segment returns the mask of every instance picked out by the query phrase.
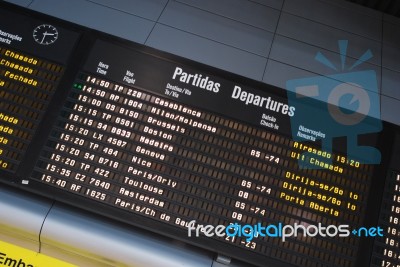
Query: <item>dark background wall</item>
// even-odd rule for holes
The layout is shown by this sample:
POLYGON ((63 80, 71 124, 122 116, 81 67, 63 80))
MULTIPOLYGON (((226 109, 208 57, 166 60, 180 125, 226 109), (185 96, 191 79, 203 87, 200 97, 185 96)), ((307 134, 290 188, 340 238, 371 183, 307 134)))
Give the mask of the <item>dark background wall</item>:
MULTIPOLYGON (((13 3, 162 50, 232 72, 262 82, 285 88, 287 80, 343 74, 373 69, 377 76, 376 84, 370 86, 378 89, 382 119, 400 125, 400 19, 390 15, 342 0, 67 0, 7 0, 13 3), (348 46, 345 60, 341 57, 338 45, 338 40, 348 40, 348 46), (354 68, 349 68, 369 49, 373 56, 354 68), (324 55, 336 68, 328 67, 315 59, 318 52, 324 55)), ((129 266, 133 264, 140 266, 175 266, 178 261, 184 266, 219 266, 208 254, 145 236, 139 231, 129 230, 114 222, 98 218, 49 200, 0 186, 0 240, 4 240, 84 266, 129 266)))
MULTIPOLYGON (((188 58, 263 82, 285 88, 286 81, 299 78, 331 75, 364 70, 374 70, 377 75, 377 81, 381 102, 381 119, 400 125, 400 87, 400 19, 391 15, 343 0, 111 0, 7 0, 14 3, 67 20, 188 58), (337 40, 348 40, 347 56, 344 68, 342 68, 337 40), (313 59, 318 52, 323 54, 337 67, 336 71, 313 59), (372 52, 373 57, 350 71, 353 63, 368 50, 372 52)), ((379 1, 381 7, 385 1, 379 1)))

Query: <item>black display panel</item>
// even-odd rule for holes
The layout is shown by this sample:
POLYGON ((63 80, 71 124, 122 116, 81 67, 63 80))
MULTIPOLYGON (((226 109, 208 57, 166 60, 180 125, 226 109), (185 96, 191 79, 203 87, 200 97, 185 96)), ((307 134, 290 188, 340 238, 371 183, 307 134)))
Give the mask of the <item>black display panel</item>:
POLYGON ((374 250, 374 266, 385 266, 396 267, 400 266, 400 221, 399 223, 400 215, 400 173, 396 172, 390 172, 385 190, 385 196, 382 205, 380 223, 386 231, 385 236, 376 240, 374 250))
POLYGON ((0 93, 0 169, 8 172, 3 176, 7 178, 9 174, 17 174, 21 168, 20 164, 34 135, 63 76, 68 59, 79 37, 79 33, 65 29, 58 24, 50 25, 45 21, 33 18, 28 15, 10 12, 2 8, 0 12, 0 93))
MULTIPOLYGON (((330 226, 349 225, 349 231, 380 225, 388 232, 399 229, 393 218, 382 215, 387 199, 381 197, 397 190, 391 182, 395 177, 396 162, 391 161, 392 147, 388 146, 393 140, 397 127, 384 123, 382 132, 361 136, 357 142, 378 148, 382 153, 382 164, 363 164, 367 154, 360 158, 346 155, 346 141, 339 138, 333 142, 334 151, 325 151, 320 142, 301 142, 291 139, 291 119, 303 106, 289 101, 286 91, 65 22, 0 2, 1 7, 0 28, 11 41, 1 41, 0 68, 1 125, 0 148, 0 181, 17 185, 23 188, 126 223, 168 236, 259 266, 361 266, 395 266, 397 252, 380 249, 381 239, 351 235, 345 238, 332 233, 333 228, 324 236, 301 235, 285 238, 256 236, 250 240, 245 236, 225 237, 188 236, 188 227, 194 219, 197 225, 228 225, 232 224, 274 226, 295 224, 305 227, 312 225, 330 226), (11 17, 24 19, 23 30, 8 22, 11 17), (302 168, 302 161, 314 168, 302 168), (17 36, 26 43, 16 42, 17 36)), ((387 239, 387 244, 393 245, 392 251, 398 250, 398 238, 387 239)), ((312 105, 317 112, 323 105, 315 100, 312 105)))
POLYGON ((386 183, 384 189, 383 200, 382 198, 380 213, 379 224, 382 225, 385 231, 385 235, 375 240, 372 260, 373 266, 377 266, 400 267, 400 189, 400 170, 399 166, 400 158, 400 134, 397 133, 393 143, 394 147, 391 159, 393 169, 390 169, 387 174, 386 183))

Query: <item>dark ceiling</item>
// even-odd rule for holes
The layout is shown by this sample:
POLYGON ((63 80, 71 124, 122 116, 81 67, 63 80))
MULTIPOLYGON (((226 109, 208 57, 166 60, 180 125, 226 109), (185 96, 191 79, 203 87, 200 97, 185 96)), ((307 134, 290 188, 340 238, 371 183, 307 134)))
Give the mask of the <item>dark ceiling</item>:
POLYGON ((347 0, 347 1, 359 4, 391 15, 398 17, 400 17, 400 0, 347 0))

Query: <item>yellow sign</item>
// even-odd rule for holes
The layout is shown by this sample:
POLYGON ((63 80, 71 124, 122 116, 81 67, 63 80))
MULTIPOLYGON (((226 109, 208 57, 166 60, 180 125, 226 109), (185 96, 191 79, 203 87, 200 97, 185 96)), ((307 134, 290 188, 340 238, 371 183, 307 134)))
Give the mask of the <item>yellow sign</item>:
POLYGON ((73 265, 42 254, 19 247, 5 242, 0 241, 0 267, 6 266, 9 267, 55 267, 53 266, 62 267, 78 267, 75 265, 73 265))

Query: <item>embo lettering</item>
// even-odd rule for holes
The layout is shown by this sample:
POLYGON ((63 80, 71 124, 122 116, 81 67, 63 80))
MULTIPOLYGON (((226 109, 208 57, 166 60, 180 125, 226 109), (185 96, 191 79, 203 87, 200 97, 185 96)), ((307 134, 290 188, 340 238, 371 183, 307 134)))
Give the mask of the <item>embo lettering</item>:
POLYGON ((283 114, 283 115, 287 115, 291 117, 294 116, 295 112, 295 107, 289 105, 272 99, 269 95, 269 97, 263 97, 259 95, 242 90, 242 88, 238 86, 235 86, 231 96, 231 98, 240 100, 241 101, 245 103, 245 105, 249 105, 250 104, 254 105, 258 107, 264 107, 264 108, 275 112, 279 112, 283 114))
POLYGON ((22 41, 22 37, 18 36, 20 35, 11 34, 7 32, 4 32, 0 30, 0 35, 7 38, 10 38, 11 40, 22 41))
POLYGON ((0 113, 0 120, 16 125, 18 123, 18 119, 12 116, 9 116, 2 113, 0 113))
POLYGON ((172 134, 168 134, 163 132, 163 131, 156 130, 147 126, 145 126, 143 132, 146 133, 159 137, 164 138, 162 139, 172 140, 173 137, 172 134))
POLYGON ((4 76, 9 78, 26 84, 31 85, 36 87, 38 83, 36 80, 32 79, 28 79, 28 78, 21 75, 15 74, 8 71, 6 71, 4 76))
POLYGON ((0 132, 6 133, 7 134, 11 134, 9 135, 13 134, 14 130, 11 128, 7 126, 1 125, 0 126, 0 132))
POLYGON ((316 155, 324 157, 328 159, 330 159, 332 156, 332 154, 325 151, 318 150, 314 148, 304 144, 298 142, 294 142, 293 144, 293 148, 297 148, 301 150, 305 151, 309 153, 312 153, 316 155))
MULTIPOLYGON (((3 161, 4 160, 0 160, 0 167, 3 169, 7 169, 8 167, 8 163, 3 161)), ((0 154, 2 154, 1 152, 0 154)))
POLYGON ((178 78, 180 82, 193 85, 194 86, 211 91, 215 93, 218 93, 220 88, 220 84, 210 80, 208 76, 202 78, 202 74, 191 74, 184 72, 182 68, 176 67, 176 68, 172 77, 172 79, 174 79, 178 78))
POLYGON ((299 197, 286 194, 285 192, 281 192, 279 198, 280 196, 280 198, 293 203, 303 206, 305 205, 305 200, 299 197))
POLYGON ((309 166, 315 166, 333 171, 339 173, 343 173, 344 171, 345 170, 341 167, 337 165, 330 164, 315 158, 306 156, 303 154, 302 154, 295 152, 292 151, 290 154, 291 158, 297 159, 300 160, 309 166))
MULTIPOLYGON (((146 160, 144 160, 141 158, 139 158, 135 156, 133 156, 131 161, 134 163, 150 168, 152 164, 152 163, 146 160)), ((129 167, 128 169, 128 173, 130 171, 132 167, 129 167)))
POLYGON ((25 62, 33 65, 37 65, 38 64, 38 60, 35 59, 30 57, 25 56, 21 54, 19 54, 9 50, 6 50, 5 55, 5 56, 16 59, 17 60, 25 62))
POLYGON ((28 67, 17 64, 14 63, 4 59, 3 58, 0 62, 0 65, 2 65, 6 67, 8 67, 15 70, 29 74, 32 74, 34 70, 28 67))
POLYGON ((310 202, 309 205, 309 207, 317 211, 318 211, 338 217, 339 215, 339 211, 335 210, 335 209, 324 206, 314 202, 310 202))
POLYGON ((160 153, 155 152, 150 150, 148 150, 140 146, 137 146, 136 148, 136 152, 140 153, 153 158, 163 160, 165 159, 165 155, 160 153))
POLYGON ((164 142, 160 142, 154 139, 151 139, 144 136, 141 136, 139 140, 140 142, 145 144, 148 145, 156 147, 171 152, 173 151, 173 146, 165 143, 164 142))
POLYGON ((33 265, 25 263, 22 259, 18 259, 18 260, 13 258, 7 257, 7 254, 3 253, 0 252, 0 265, 2 265, 12 267, 34 267, 33 265))
POLYGON ((156 104, 162 106, 167 107, 174 110, 197 117, 201 117, 202 113, 199 111, 191 109, 176 103, 165 100, 160 98, 156 98, 154 102, 156 104))
MULTIPOLYGON (((4 144, 4 145, 8 144, 8 141, 10 141, 6 138, 2 136, 0 136, 0 144, 4 144)), ((0 155, 2 151, 0 150, 1 151, 0 153, 0 155)))
POLYGON ((148 123, 170 130, 182 133, 185 133, 185 129, 178 125, 177 125, 163 121, 160 120, 149 116, 147 120, 148 123))
POLYGON ((127 197, 136 199, 146 203, 154 205, 160 207, 164 207, 165 203, 164 201, 161 201, 153 197, 150 197, 146 195, 142 194, 139 193, 132 190, 129 190, 125 188, 121 187, 118 193, 127 197))

